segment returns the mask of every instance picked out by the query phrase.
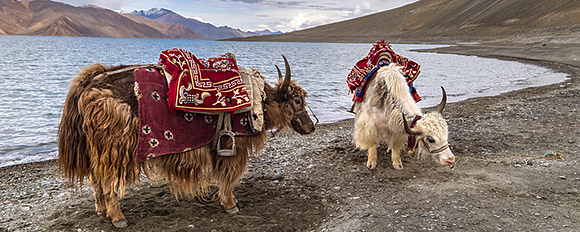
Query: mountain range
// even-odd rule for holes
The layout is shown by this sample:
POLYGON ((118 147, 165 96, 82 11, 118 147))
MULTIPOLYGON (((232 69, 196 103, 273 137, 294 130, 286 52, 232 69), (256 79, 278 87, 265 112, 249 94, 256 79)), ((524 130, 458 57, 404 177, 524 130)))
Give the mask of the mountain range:
POLYGON ((563 0, 559 1, 547 0, 421 0, 402 7, 357 18, 279 35, 269 35, 257 37, 235 38, 235 40, 284 41, 317 42, 372 42, 382 39, 386 39, 392 42, 416 42, 420 43, 431 42, 435 43, 448 42, 491 42, 500 40, 506 42, 527 42, 531 41, 542 42, 580 43, 580 1, 574 0, 563 0))
POLYGON ((191 18, 187 18, 180 15, 170 10, 157 8, 153 8, 146 11, 143 10, 139 11, 133 11, 131 14, 144 17, 160 22, 170 24, 181 24, 193 29, 206 36, 217 39, 223 39, 237 37, 259 36, 263 35, 272 34, 279 34, 282 32, 271 32, 270 30, 266 30, 253 32, 244 31, 225 26, 217 27, 209 23, 205 23, 191 18))
POLYGON ((184 17, 170 10, 156 8, 146 11, 135 11, 131 14, 121 14, 111 10, 92 5, 77 7, 62 3, 45 0, 22 1, 10 0, 0 0, 0 35, 27 35, 50 36, 103 37, 152 38, 208 39, 223 39, 235 37, 256 36, 281 32, 262 31, 248 32, 225 26, 219 27, 193 19, 184 17))
POLYGON ((544 42, 580 43, 580 1, 573 0, 422 0, 394 9, 352 19, 287 33, 265 31, 249 32, 225 26, 219 27, 190 18, 184 17, 170 10, 154 8, 149 10, 122 14, 96 6, 87 6, 77 7, 48 0, 0 0, 0 34, 16 35, 68 36, 152 38, 209 39, 251 40, 256 41, 341 42, 371 42, 383 39, 396 43, 407 42, 432 43, 474 42, 483 41, 528 42, 533 41, 544 42))

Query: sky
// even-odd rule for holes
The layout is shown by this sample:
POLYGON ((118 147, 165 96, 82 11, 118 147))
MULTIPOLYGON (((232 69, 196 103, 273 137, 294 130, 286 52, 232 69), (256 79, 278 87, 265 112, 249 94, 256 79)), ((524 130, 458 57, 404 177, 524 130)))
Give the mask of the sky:
POLYGON ((241 29, 245 31, 251 31, 268 29, 272 31, 279 31, 286 32, 304 29, 354 18, 399 7, 418 0, 292 0, 288 1, 268 0, 131 0, 54 0, 76 6, 81 6, 90 4, 110 9, 118 12, 129 13, 135 10, 148 10, 152 8, 163 8, 171 10, 187 18, 192 18, 218 26, 227 26, 241 29))

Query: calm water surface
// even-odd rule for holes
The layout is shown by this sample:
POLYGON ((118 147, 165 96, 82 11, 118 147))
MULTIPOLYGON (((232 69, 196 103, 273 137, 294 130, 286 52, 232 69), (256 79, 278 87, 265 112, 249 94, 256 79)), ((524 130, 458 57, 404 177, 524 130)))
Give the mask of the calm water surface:
MULTIPOLYGON (((56 134, 62 111, 62 107, 71 80, 82 67, 98 62, 108 65, 156 63, 161 51, 173 48, 182 48, 190 51, 200 58, 214 57, 229 52, 235 53, 240 66, 259 69, 271 82, 277 79, 275 64, 283 67, 282 54, 289 59, 294 79, 309 92, 308 102, 323 123, 354 117, 345 111, 350 107, 352 95, 348 95, 345 79, 353 65, 367 54, 373 44, 340 44, 261 42, 237 42, 159 39, 91 38, 0 36, 0 94, 3 100, 0 104, 0 166, 51 159, 57 156, 56 134)), ((421 74, 414 84, 424 101, 419 102, 420 107, 433 106, 441 100, 440 86, 444 86, 449 94, 449 103, 467 98, 492 95, 532 86, 544 85, 563 81, 567 75, 532 65, 477 57, 413 52, 409 50, 440 47, 436 45, 393 45, 395 51, 416 61, 422 65, 421 74)))

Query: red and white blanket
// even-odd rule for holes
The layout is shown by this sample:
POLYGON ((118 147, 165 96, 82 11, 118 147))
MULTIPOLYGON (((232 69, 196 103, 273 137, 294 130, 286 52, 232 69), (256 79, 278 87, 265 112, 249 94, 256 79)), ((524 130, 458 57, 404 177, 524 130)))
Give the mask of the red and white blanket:
MULTIPOLYGON (((168 86, 162 70, 150 68, 142 68, 135 70, 134 75, 135 86, 134 87, 135 95, 138 99, 139 119, 139 129, 137 149, 136 162, 139 163, 151 158, 169 154, 179 153, 200 147, 210 143, 213 139, 216 131, 216 126, 219 114, 200 114, 181 110, 174 113, 170 112, 168 105, 168 97, 165 95, 168 90, 168 86)), ((260 134, 253 128, 253 119, 255 116, 250 110, 243 113, 233 114, 231 118, 232 131, 238 136, 251 135, 260 134)))
POLYGON ((349 87, 350 93, 357 92, 352 101, 359 102, 363 100, 364 91, 368 80, 373 78, 366 75, 373 74, 372 71, 378 65, 380 54, 386 52, 390 53, 393 59, 391 62, 397 63, 397 65, 402 66, 402 71, 405 76, 411 91, 411 94, 415 101, 420 101, 421 99, 415 90, 412 85, 413 81, 417 78, 420 72, 420 65, 417 63, 403 56, 396 54, 389 43, 383 40, 382 40, 373 45, 367 56, 356 63, 351 71, 348 75, 346 81, 349 87))
POLYGON ((179 110, 208 113, 231 112, 246 107, 251 106, 251 101, 249 97, 245 86, 240 76, 234 55, 230 53, 218 57, 205 59, 198 59, 190 52, 183 49, 176 48, 163 51, 160 55, 159 63, 165 65, 165 70, 171 77, 167 94, 169 107, 172 112, 176 112, 179 110))

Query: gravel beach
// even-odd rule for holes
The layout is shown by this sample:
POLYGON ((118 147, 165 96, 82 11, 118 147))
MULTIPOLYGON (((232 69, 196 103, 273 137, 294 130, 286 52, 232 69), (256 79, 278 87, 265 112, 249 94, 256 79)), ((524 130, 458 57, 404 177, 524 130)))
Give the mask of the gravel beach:
MULTIPOLYGON (((461 45, 428 51, 500 58, 539 65, 569 74, 569 80, 554 85, 529 88, 496 96, 476 98, 448 104, 444 112, 449 124, 449 142, 458 162, 456 168, 436 167, 431 160, 403 156, 404 170, 393 170, 385 146, 379 147, 378 167, 372 171, 366 168, 366 152, 355 149, 352 141, 353 119, 320 125, 313 134, 301 136, 294 132, 281 132, 271 139, 262 153, 252 158, 248 172, 233 192, 239 201, 240 214, 227 215, 217 201, 206 204, 187 197, 176 200, 164 184, 154 185, 145 179, 128 190, 120 204, 129 224, 125 231, 427 231, 578 231, 580 227, 580 132, 580 45, 538 43, 521 45, 505 44, 461 45)), ((112 224, 96 215, 91 187, 71 188, 60 178, 55 160, 0 168, 0 231, 116 231, 112 224)))

